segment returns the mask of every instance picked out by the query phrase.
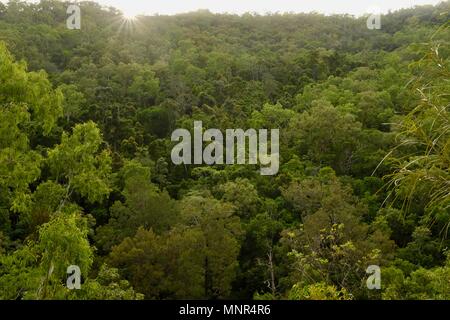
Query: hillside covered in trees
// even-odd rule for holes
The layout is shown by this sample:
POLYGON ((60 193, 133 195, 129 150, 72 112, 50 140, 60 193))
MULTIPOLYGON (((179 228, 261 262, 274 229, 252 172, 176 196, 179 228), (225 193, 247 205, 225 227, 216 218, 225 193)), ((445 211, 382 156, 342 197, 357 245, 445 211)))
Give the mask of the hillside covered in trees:
POLYGON ((365 17, 314 14, 228 15, 201 11, 171 16, 143 16, 126 20, 118 10, 81 1, 81 30, 69 30, 66 26, 68 1, 44 0, 34 4, 14 0, 0 6, 0 299, 450 299, 450 107, 450 2, 401 10, 381 16, 381 30, 368 30, 365 17), (261 176, 258 165, 173 165, 171 133, 179 127, 192 131, 194 121, 202 121, 204 128, 280 129, 280 169, 275 176, 261 176), (368 290, 366 268, 372 264, 381 268, 381 290, 368 290), (81 290, 66 289, 67 267, 79 266, 82 277, 81 290))

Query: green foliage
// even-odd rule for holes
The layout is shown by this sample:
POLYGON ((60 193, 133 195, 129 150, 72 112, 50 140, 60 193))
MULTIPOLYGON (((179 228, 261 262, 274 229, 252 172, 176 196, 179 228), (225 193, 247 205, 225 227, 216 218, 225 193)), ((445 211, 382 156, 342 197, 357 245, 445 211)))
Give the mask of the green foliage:
POLYGON ((91 202, 101 201, 110 191, 108 184, 108 180, 111 169, 111 160, 108 151, 99 151, 102 143, 102 138, 99 130, 93 122, 87 123, 75 126, 72 135, 63 133, 60 145, 49 151, 48 158, 48 164, 55 180, 67 185, 67 187, 85 197, 91 202))
POLYGON ((361 124, 350 114, 343 114, 337 109, 327 103, 323 104, 319 102, 309 110, 300 115, 298 119, 293 121, 290 128, 291 136, 293 140, 293 144, 299 146, 301 154, 305 154, 308 158, 308 160, 325 165, 333 166, 339 173, 346 173, 350 172, 352 164, 352 159, 356 150, 361 129, 361 124))
POLYGON ((65 281, 67 268, 71 265, 78 265, 84 275, 89 273, 93 260, 93 251, 87 239, 88 230, 86 220, 82 218, 76 213, 70 214, 60 214, 47 223, 41 226, 39 230, 39 239, 37 243, 28 243, 22 248, 10 254, 1 256, 1 264, 0 281, 2 289, 1 296, 5 299, 15 299, 19 298, 30 299, 57 299, 66 295, 70 291, 62 286, 65 281))
POLYGON ((60 91, 53 89, 44 72, 27 72, 25 63, 15 63, 11 55, 6 49, 5 43, 0 42, 0 169, 0 193, 9 200, 7 204, 8 208, 15 212, 29 212, 31 199, 29 185, 37 180, 41 173, 41 166, 42 156, 30 147, 30 141, 38 135, 48 135, 54 126, 58 117, 62 112, 62 95, 60 91))
POLYGON ((110 217, 109 222, 105 225, 98 227, 96 238, 97 242, 104 250, 109 251, 113 245, 119 244, 124 238, 133 236, 139 227, 150 228, 159 233, 167 230, 174 224, 177 219, 177 211, 175 207, 175 203, 170 197, 166 191, 161 191, 154 185, 150 181, 150 169, 144 166, 135 160, 126 162, 120 173, 122 177, 124 185, 123 194, 126 200, 124 204, 117 200, 110 208, 110 217))
POLYGON ((362 213, 366 208, 351 195, 350 190, 341 184, 330 170, 322 169, 315 180, 305 180, 302 186, 294 182, 282 193, 286 198, 291 200, 303 218, 303 224, 298 228, 284 231, 282 240, 291 251, 289 255, 292 261, 293 272, 291 276, 301 287, 319 282, 337 287, 338 291, 345 290, 359 297, 364 295, 366 291, 362 283, 357 282, 364 278, 365 269, 371 264, 382 265, 391 254, 394 248, 394 244, 382 230, 377 230, 375 224, 372 231, 361 219, 362 213))
POLYGON ((103 263, 96 278, 92 280, 90 279, 86 281, 80 291, 71 291, 74 293, 68 299, 87 300, 141 300, 145 297, 140 293, 136 293, 127 280, 121 279, 117 269, 109 267, 103 263))
POLYGON ((141 227, 133 238, 127 238, 119 245, 113 248, 110 257, 111 264, 126 271, 126 275, 137 290, 145 294, 146 298, 215 298, 225 297, 229 294, 237 263, 239 227, 239 220, 233 216, 233 211, 231 205, 223 204, 216 200, 196 196, 192 196, 183 200, 181 207, 181 220, 183 224, 179 225, 163 235, 157 235, 152 230, 146 231, 141 227))
POLYGON ((289 293, 289 300, 352 300, 351 295, 348 294, 345 289, 339 291, 333 286, 328 285, 324 283, 315 283, 317 284, 310 285, 303 288, 296 284, 289 293))
POLYGON ((449 279, 450 281, 450 263, 448 258, 446 264, 442 267, 438 267, 430 269, 421 268, 413 272, 409 276, 405 276, 403 271, 395 267, 386 268, 383 276, 386 284, 383 290, 383 299, 392 299, 397 300, 401 299, 416 300, 448 300, 450 292, 449 279))
POLYGON ((399 140, 396 149, 392 150, 394 161, 396 165, 396 170, 391 176, 391 185, 395 184, 396 188, 392 190, 393 195, 400 200, 404 199, 407 203, 405 210, 412 206, 414 201, 420 200, 426 206, 421 208, 426 213, 428 221, 436 220, 441 231, 446 235, 450 222, 448 212, 448 205, 449 201, 448 186, 450 179, 448 170, 450 160, 449 156, 450 136, 448 130, 450 122, 450 114, 448 107, 450 100, 449 94, 450 88, 448 81, 450 74, 450 68, 448 44, 448 39, 444 36, 449 34, 450 27, 447 23, 434 36, 432 47, 423 59, 414 64, 413 88, 418 91, 418 104, 401 122, 399 128, 399 140), (401 148, 401 153, 396 151, 401 148))

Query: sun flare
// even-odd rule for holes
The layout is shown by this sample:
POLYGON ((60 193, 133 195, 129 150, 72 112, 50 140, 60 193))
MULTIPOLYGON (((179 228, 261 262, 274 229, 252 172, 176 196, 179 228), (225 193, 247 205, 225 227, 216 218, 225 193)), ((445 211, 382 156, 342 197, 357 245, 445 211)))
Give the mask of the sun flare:
POLYGON ((137 19, 137 13, 132 10, 121 10, 122 12, 122 17, 123 19, 128 21, 132 21, 137 19))
POLYGON ((133 14, 127 13, 123 13, 123 19, 128 21, 132 21, 136 20, 137 16, 133 14))
POLYGON ((119 26, 118 31, 119 33, 124 32, 129 33, 133 33, 137 31, 139 23, 138 14, 136 14, 132 12, 122 11, 118 21, 120 25, 119 26))

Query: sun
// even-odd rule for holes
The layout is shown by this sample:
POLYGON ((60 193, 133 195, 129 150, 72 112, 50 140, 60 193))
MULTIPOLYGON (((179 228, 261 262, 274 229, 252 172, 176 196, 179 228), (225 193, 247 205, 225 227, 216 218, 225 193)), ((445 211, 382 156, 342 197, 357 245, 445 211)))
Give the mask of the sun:
POLYGON ((126 10, 122 10, 122 15, 123 19, 128 21, 132 21, 137 19, 137 14, 131 11, 126 10))
POLYGON ((133 14, 127 13, 123 13, 123 15, 122 15, 124 20, 131 21, 133 21, 137 19, 137 16, 133 14))
POLYGON ((129 9, 124 9, 117 11, 114 18, 112 23, 116 29, 117 34, 124 34, 129 35, 137 33, 141 33, 145 28, 142 23, 142 19, 145 18, 145 14, 140 13, 132 8, 127 8, 129 9))
POLYGON ((122 10, 120 16, 119 14, 117 22, 119 23, 118 32, 119 33, 120 33, 124 32, 128 34, 137 32, 140 26, 139 19, 140 15, 130 11, 124 11, 122 10))

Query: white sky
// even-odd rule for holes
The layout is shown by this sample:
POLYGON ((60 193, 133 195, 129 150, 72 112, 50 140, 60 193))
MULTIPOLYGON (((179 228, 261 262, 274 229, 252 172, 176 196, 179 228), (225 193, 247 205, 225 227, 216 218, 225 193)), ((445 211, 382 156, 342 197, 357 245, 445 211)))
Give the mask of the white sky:
MULTIPOLYGON (((384 13, 390 10, 396 10, 402 8, 408 8, 416 5, 431 4, 437 4, 441 0, 93 0, 103 5, 112 6, 118 8, 128 16, 134 16, 140 14, 152 15, 157 13, 162 14, 173 14, 194 11, 201 9, 208 9, 212 12, 217 13, 224 13, 224 12, 241 14, 247 12, 256 12, 262 14, 270 12, 308 12, 315 11, 326 14, 339 13, 347 13, 355 15, 359 15, 370 12, 379 11, 384 13)), ((7 0, 0 0, 2 2, 7 2, 7 0)), ((38 0, 31 0, 30 1, 35 2, 38 0)))
POLYGON ((373 8, 378 8, 382 12, 426 4, 437 4, 441 0, 95 0, 99 3, 113 6, 119 9, 129 16, 133 16, 139 14, 173 14, 198 10, 199 9, 208 9, 212 12, 217 13, 221 13, 225 12, 241 14, 247 12, 256 12, 262 14, 269 12, 308 12, 315 11, 327 14, 336 13, 347 13, 356 15, 360 15, 369 12, 373 12, 373 8))

